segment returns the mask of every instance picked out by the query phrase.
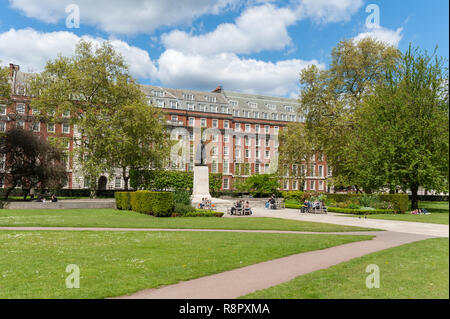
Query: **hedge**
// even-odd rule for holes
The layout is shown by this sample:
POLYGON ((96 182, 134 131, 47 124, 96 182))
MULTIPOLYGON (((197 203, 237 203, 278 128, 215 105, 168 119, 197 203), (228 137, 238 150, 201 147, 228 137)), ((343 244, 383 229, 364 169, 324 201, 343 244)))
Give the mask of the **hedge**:
POLYGON ((327 207, 328 211, 331 212, 347 214, 363 215, 380 214, 392 214, 396 212, 393 210, 388 210, 376 209, 372 210, 352 209, 333 207, 327 207))
POLYGON ((132 194, 129 192, 115 192, 115 196, 116 204, 117 209, 122 210, 131 210, 130 194, 132 194))
POLYGON ((153 215, 156 217, 161 217, 170 216, 173 211, 174 204, 173 199, 173 194, 170 192, 163 192, 141 191, 135 191, 134 208, 132 203, 132 206, 134 211, 145 214, 153 215))
POLYGON ((184 217, 221 217, 225 214, 221 212, 209 211, 197 211, 195 212, 189 212, 184 215, 184 217))
POLYGON ((394 211, 403 213, 409 210, 409 198, 407 194, 378 194, 379 198, 383 201, 393 204, 393 207, 394 211))

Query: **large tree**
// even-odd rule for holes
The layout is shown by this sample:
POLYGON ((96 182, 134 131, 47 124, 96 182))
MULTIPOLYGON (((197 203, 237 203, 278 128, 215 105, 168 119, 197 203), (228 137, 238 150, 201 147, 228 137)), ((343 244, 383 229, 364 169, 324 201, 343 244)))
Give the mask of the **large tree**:
MULTIPOLYGON (((356 122, 355 113, 361 106, 364 97, 372 94, 375 85, 385 80, 388 70, 397 62, 400 55, 399 50, 370 38, 366 38, 360 41, 348 40, 341 41, 332 51, 330 69, 322 70, 315 66, 311 66, 301 72, 300 115, 305 118, 307 132, 306 130, 305 136, 316 149, 324 152, 327 158, 327 162, 333 169, 333 181, 336 186, 344 186, 357 185, 370 189, 372 185, 364 185, 364 180, 354 168, 354 161, 359 155, 354 147, 356 122)), ((289 152, 296 152, 296 148, 292 148, 289 152)))
POLYGON ((124 182, 124 188, 128 190, 129 173, 130 169, 149 168, 150 166, 159 168, 168 156, 171 143, 169 137, 166 133, 164 125, 164 115, 156 108, 142 101, 138 101, 132 104, 123 106, 112 116, 106 121, 104 138, 102 141, 105 152, 105 157, 112 167, 121 168, 124 182))
POLYGON ((49 188, 56 189, 63 186, 67 179, 66 168, 65 162, 66 158, 62 150, 53 146, 45 140, 43 140, 36 136, 30 131, 19 129, 12 129, 4 133, 0 137, 0 157, 4 159, 4 170, 0 171, 0 176, 8 187, 5 193, 5 200, 7 200, 11 191, 21 185, 25 199, 32 188, 38 187, 43 190, 49 188))
POLYGON ((393 191, 398 185, 405 191, 409 189, 412 193, 412 209, 416 209, 418 205, 417 195, 419 188, 438 191, 448 191, 449 163, 449 110, 448 87, 448 67, 443 59, 411 47, 402 56, 400 63, 388 73, 385 81, 377 85, 373 95, 366 97, 366 101, 357 113, 358 123, 357 136, 355 146, 362 156, 357 157, 355 168, 363 173, 368 182, 376 185, 390 187, 393 191))
POLYGON ((106 124, 124 107, 145 103, 145 97, 139 87, 131 76, 122 56, 114 50, 110 43, 106 42, 95 48, 90 42, 80 41, 76 47, 75 54, 71 57, 60 56, 56 59, 48 62, 43 72, 32 81, 31 88, 35 97, 31 103, 32 107, 40 110, 45 121, 60 121, 65 115, 69 115, 70 124, 76 125, 77 131, 74 135, 74 154, 77 164, 76 169, 90 180, 91 197, 95 196, 96 182, 101 173, 113 173, 113 168, 104 151, 111 151, 115 148, 104 143, 113 141, 109 137, 115 127, 106 124))

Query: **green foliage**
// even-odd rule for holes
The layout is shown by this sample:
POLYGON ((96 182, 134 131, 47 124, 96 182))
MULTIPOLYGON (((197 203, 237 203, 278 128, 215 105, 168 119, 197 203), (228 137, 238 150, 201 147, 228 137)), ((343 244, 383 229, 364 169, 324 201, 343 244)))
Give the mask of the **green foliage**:
POLYGON ((258 197, 269 196, 272 194, 279 194, 279 190, 280 186, 277 176, 268 174, 264 174, 260 175, 253 175, 242 181, 239 185, 239 191, 245 192, 249 192, 253 197, 258 197))
POLYGON ((175 203, 174 208, 174 213, 171 215, 174 217, 181 216, 185 216, 187 213, 194 212, 197 210, 189 204, 189 205, 181 203, 175 203))
POLYGON ((158 190, 192 190, 193 186, 193 174, 190 172, 186 172, 163 170, 141 170, 131 169, 130 172, 130 185, 135 189, 158 190))
POLYGON ((173 194, 174 203, 176 204, 191 205, 191 193, 187 191, 183 190, 176 190, 173 194))
POLYGON ((174 205, 172 192, 163 192, 141 191, 136 191, 135 194, 136 198, 135 201, 135 205, 133 208, 133 210, 140 213, 152 215, 156 217, 163 217, 170 216, 173 210, 174 205))
POLYGON ((129 194, 130 200, 130 207, 132 211, 138 211, 136 210, 137 208, 137 196, 136 192, 132 192, 129 194))
POLYGON ((282 197, 286 200, 294 200, 298 202, 303 202, 304 200, 304 198, 305 192, 301 191, 285 191, 281 193, 282 197))
POLYGON ((130 192, 115 192, 114 194, 116 202, 116 205, 117 209, 122 210, 130 210, 131 208, 130 196, 130 192))
POLYGON ((214 197, 219 193, 222 187, 222 177, 223 177, 222 173, 209 173, 209 187, 211 195, 214 197))
MULTIPOLYGON (((124 61, 123 56, 116 52, 110 43, 105 41, 100 45, 95 47, 92 43, 81 40, 77 45, 73 56, 69 57, 60 56, 54 60, 47 62, 44 71, 34 77, 30 83, 30 94, 35 96, 31 103, 31 107, 40 111, 41 120, 53 123, 67 120, 71 124, 76 124, 80 135, 74 136, 75 146, 74 151, 80 175, 89 177, 91 181, 91 196, 95 195, 96 181, 99 175, 106 172, 111 174, 117 163, 110 160, 108 154, 116 154, 123 151, 122 147, 118 147, 118 140, 122 144, 123 138, 128 138, 132 135, 121 136, 124 128, 118 128, 117 116, 135 106, 145 104, 145 96, 136 82, 130 75, 128 67, 124 61), (62 116, 67 112, 71 115, 66 119, 62 116)), ((126 151, 124 155, 129 156, 126 151)))
POLYGON ((364 97, 373 93, 376 84, 384 81, 392 65, 396 63, 400 55, 398 50, 381 42, 369 38, 361 41, 343 40, 332 50, 330 68, 326 70, 319 69, 316 65, 302 70, 300 80, 301 86, 300 99, 302 103, 299 114, 305 118, 306 126, 306 132, 302 132, 303 142, 298 140, 299 146, 295 146, 295 141, 299 139, 298 135, 291 135, 291 147, 287 151, 296 154, 297 164, 305 159, 303 152, 297 150, 306 149, 303 144, 310 144, 314 149, 323 151, 327 157, 327 164, 333 168, 333 182, 336 186, 361 185, 368 188, 374 187, 369 183, 365 183, 364 175, 361 176, 360 171, 355 169, 355 160, 371 154, 361 154, 360 150, 355 146, 357 136, 355 130, 358 125, 356 121, 356 112, 362 105, 364 97))
POLYGON ((184 215, 186 217, 221 217, 225 214, 221 212, 210 211, 202 210, 198 210, 194 212, 189 212, 184 215))
POLYGON ((409 203, 409 198, 407 194, 381 194, 373 195, 351 194, 327 194, 327 198, 335 201, 339 207, 344 208, 350 208, 358 206, 358 209, 360 206, 367 207, 382 208, 386 208, 390 207, 393 211, 398 212, 407 212, 409 203), (390 205, 383 204, 383 202, 389 203, 390 205))
POLYGON ((370 183, 388 187, 392 190, 399 188, 405 191, 409 189, 412 194, 412 209, 417 208, 417 192, 420 187, 431 190, 448 192, 449 160, 449 114, 448 85, 448 68, 444 59, 410 47, 402 56, 400 62, 393 68, 384 81, 376 86, 373 94, 365 98, 364 103, 358 114, 357 136, 355 146, 361 155, 355 159, 355 169, 365 174, 364 178, 370 183))
POLYGON ((347 214, 363 215, 384 214, 393 214, 395 210, 370 209, 372 210, 364 209, 356 209, 344 208, 332 207, 328 207, 328 211, 331 212, 347 214))
POLYGON ((403 213, 409 210, 409 198, 407 194, 380 194, 379 196, 380 200, 387 202, 393 205, 392 209, 397 212, 399 212, 403 213))
MULTIPOLYGON (((7 67, 1 67, 0 65, 0 104, 4 104, 6 105, 10 104, 10 95, 11 93, 9 70, 7 67)), ((1 62, 0 60, 0 64, 1 66, 1 62)))

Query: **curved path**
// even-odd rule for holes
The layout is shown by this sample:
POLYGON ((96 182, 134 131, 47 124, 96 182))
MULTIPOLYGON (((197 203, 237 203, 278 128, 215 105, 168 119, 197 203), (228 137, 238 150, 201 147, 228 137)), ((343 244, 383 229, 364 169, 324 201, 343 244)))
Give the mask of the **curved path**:
POLYGON ((377 236, 371 240, 351 243, 320 250, 297 254, 236 269, 155 289, 146 289, 128 296, 117 297, 121 299, 232 299, 249 294, 255 291, 267 288, 283 283, 310 272, 327 268, 340 263, 375 252, 404 244, 426 239, 431 236, 389 232, 373 232, 377 236))

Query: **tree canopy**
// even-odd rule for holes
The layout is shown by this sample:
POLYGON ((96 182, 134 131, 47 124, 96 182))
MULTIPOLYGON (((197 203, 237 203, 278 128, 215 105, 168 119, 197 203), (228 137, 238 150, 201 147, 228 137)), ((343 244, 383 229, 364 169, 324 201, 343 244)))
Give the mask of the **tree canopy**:
POLYGON ((5 196, 6 201, 11 191, 18 186, 21 186, 24 192, 25 198, 32 188, 38 187, 43 190, 48 188, 53 189, 61 188, 65 183, 67 179, 66 168, 66 157, 62 150, 41 139, 30 131, 19 129, 12 129, 4 133, 0 137, 0 157, 4 159, 4 170, 0 171, 0 176, 8 186, 5 196))
POLYGON ((77 165, 76 170, 89 179, 92 197, 95 193, 96 182, 99 175, 106 172, 112 174, 117 165, 121 167, 143 165, 158 159, 162 148, 155 144, 162 141, 161 125, 157 122, 160 118, 151 106, 147 105, 145 96, 136 82, 131 76, 122 56, 107 42, 95 47, 91 43, 82 40, 78 44, 72 57, 60 56, 56 59, 48 62, 44 71, 33 80, 31 86, 33 94, 37 97, 31 103, 32 107, 40 110, 44 121, 53 122, 67 116, 70 123, 76 125, 77 131, 74 135, 74 153, 77 165))
POLYGON ((385 81, 376 86, 373 94, 367 97, 357 114, 358 121, 357 134, 354 145, 360 155, 355 162, 355 167, 365 179, 367 184, 378 188, 387 186, 393 191, 398 187, 405 191, 409 189, 412 193, 412 208, 417 209, 417 193, 419 188, 431 190, 448 192, 449 160, 449 119, 448 76, 443 59, 421 51, 417 48, 410 47, 402 56, 399 64, 388 73, 385 81))
POLYGON ((330 68, 325 70, 312 66, 302 71, 300 78, 301 89, 300 96, 300 115, 305 119, 307 142, 318 151, 323 151, 327 157, 327 162, 333 169, 333 181, 336 186, 360 185, 361 178, 354 169, 354 160, 357 155, 356 150, 352 145, 355 138, 355 129, 358 125, 355 116, 357 110, 361 107, 364 97, 372 94, 376 84, 385 80, 386 75, 392 66, 396 64, 400 56, 400 52, 396 49, 381 42, 368 38, 360 41, 348 40, 341 41, 332 51, 330 68))

